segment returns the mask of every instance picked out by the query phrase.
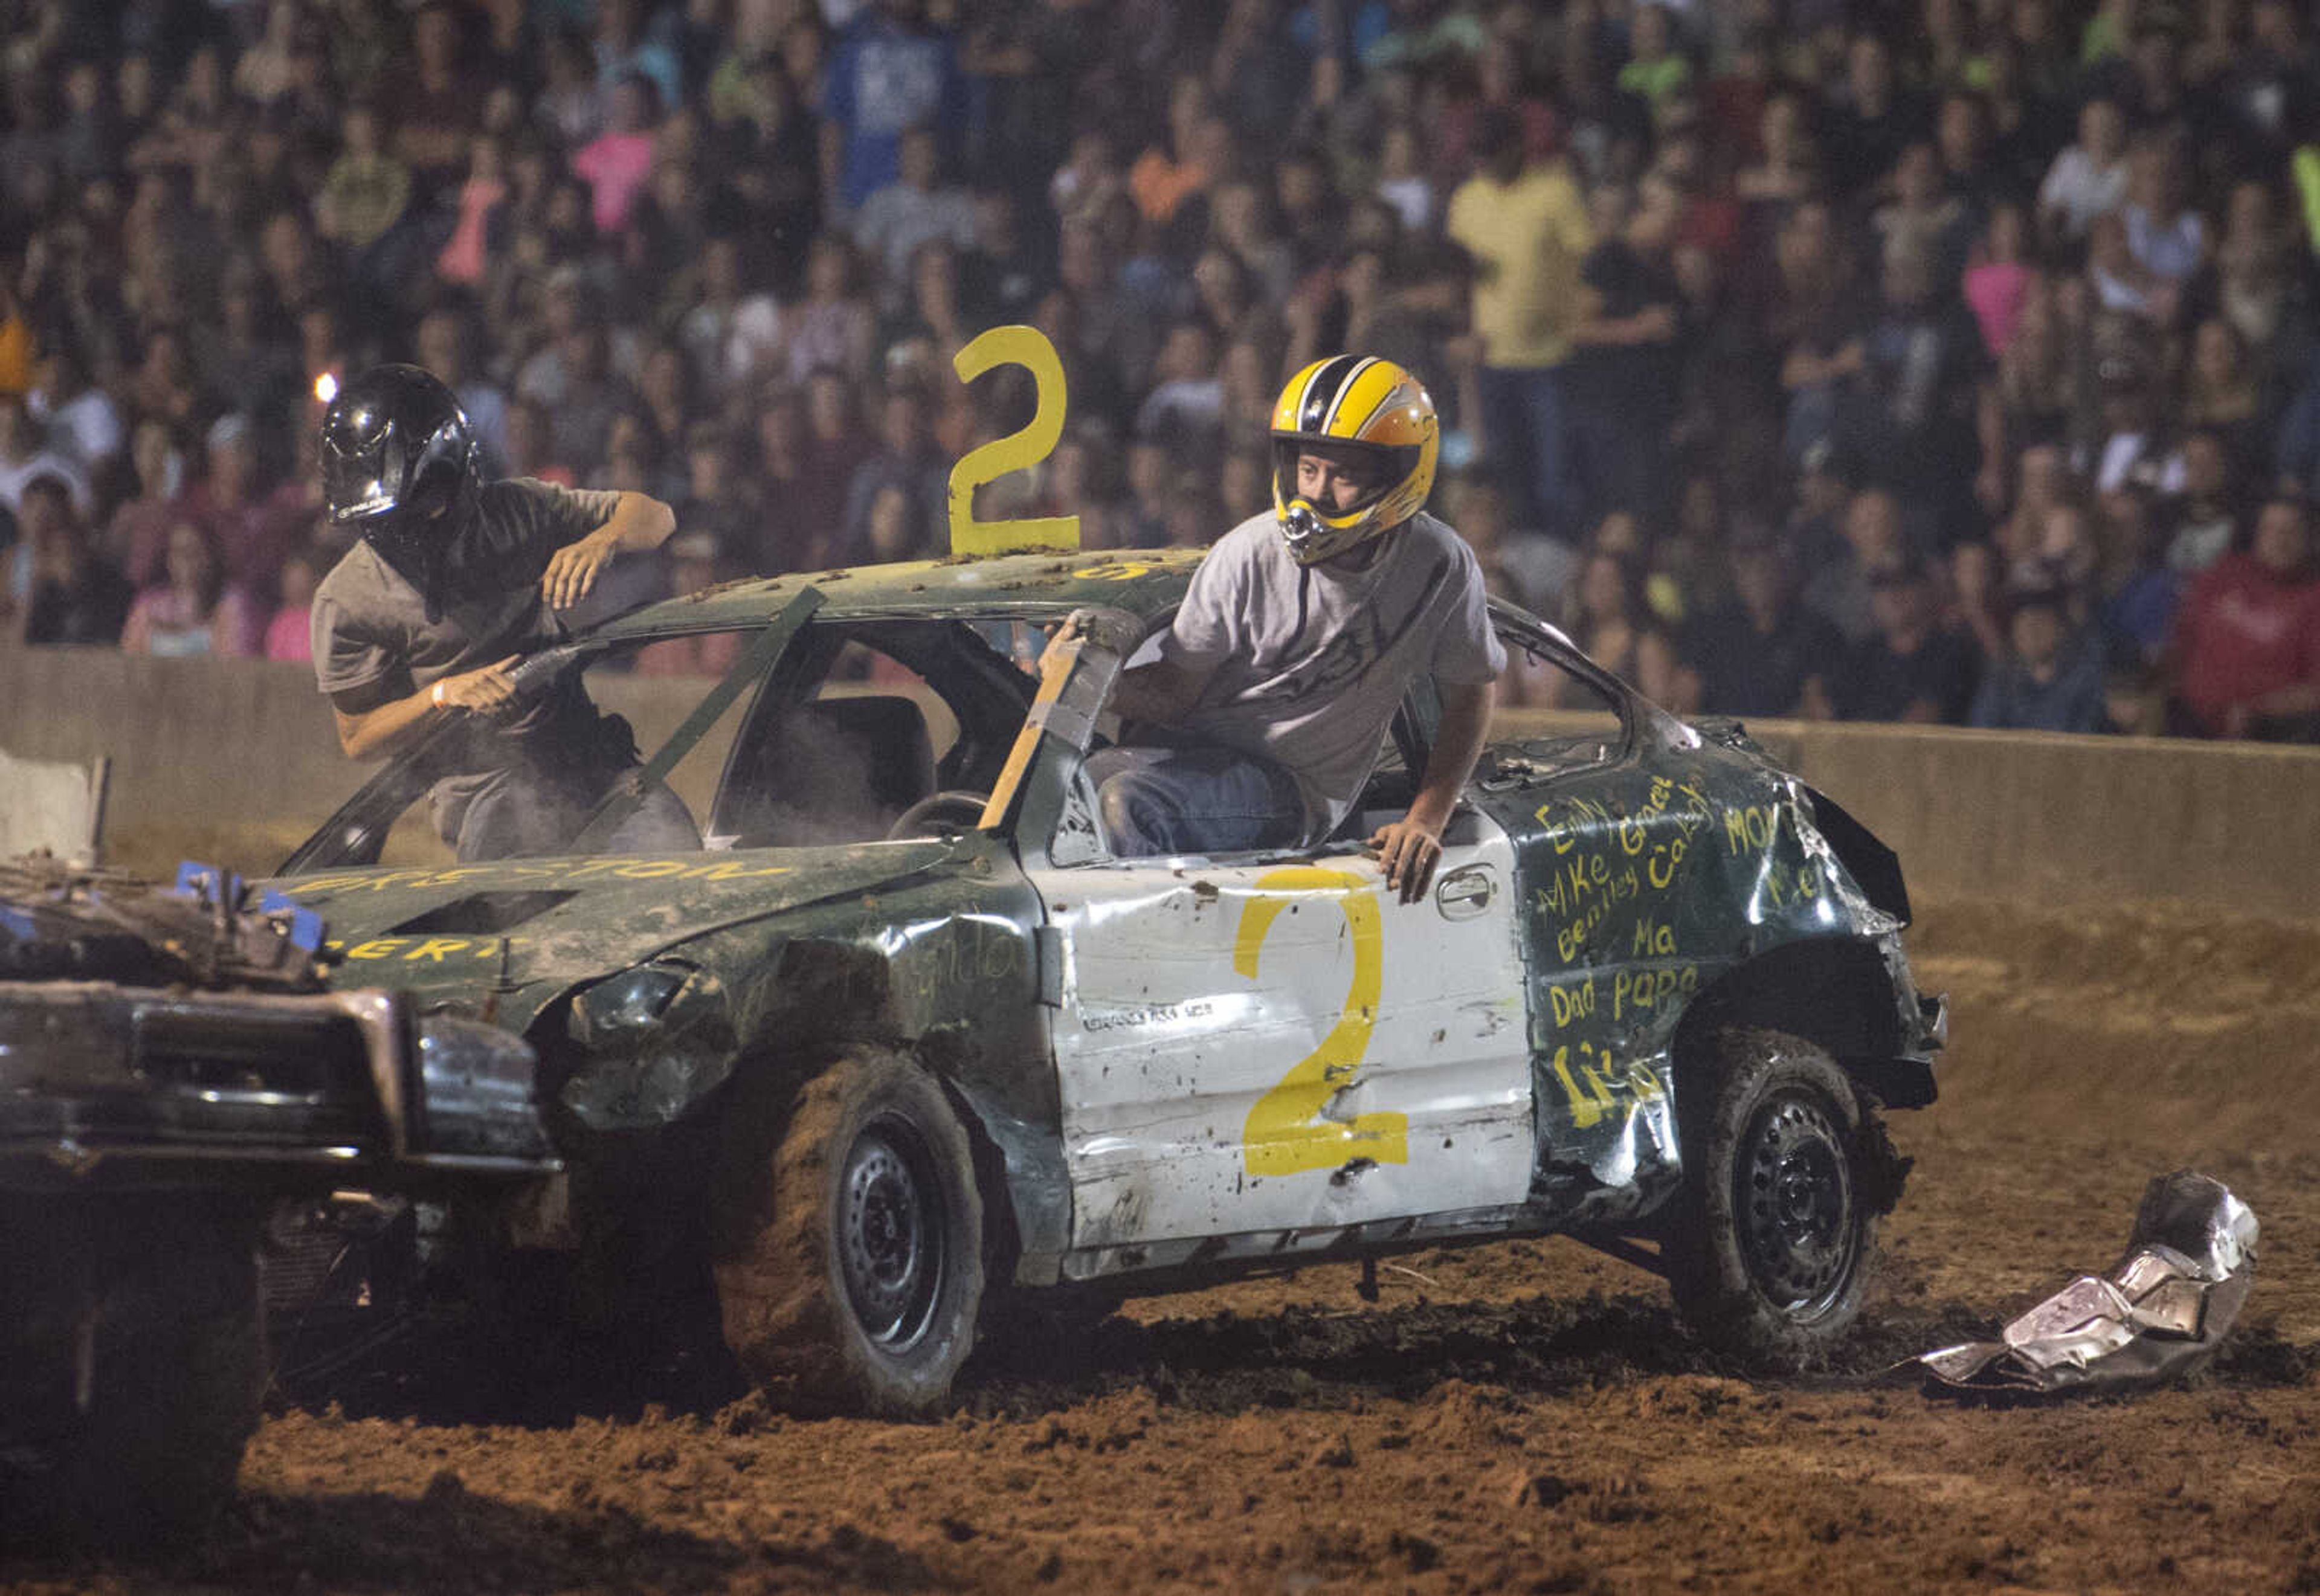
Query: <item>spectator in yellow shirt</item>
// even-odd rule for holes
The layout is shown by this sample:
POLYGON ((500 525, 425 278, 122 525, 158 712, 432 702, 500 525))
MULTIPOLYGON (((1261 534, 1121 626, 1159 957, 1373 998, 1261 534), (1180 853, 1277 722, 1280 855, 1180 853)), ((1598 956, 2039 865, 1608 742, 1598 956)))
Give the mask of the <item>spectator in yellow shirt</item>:
POLYGON ((314 204, 317 231, 351 249, 362 250, 378 240, 402 216, 411 196, 412 176, 408 168, 386 152, 378 112, 369 104, 358 103, 349 106, 342 118, 343 151, 329 169, 314 204))
POLYGON ((1446 231, 1472 260, 1471 322, 1482 347, 1482 440, 1522 528, 1574 539, 1581 529, 1568 454, 1563 367, 1571 354, 1571 333, 1582 313, 1579 266, 1592 242, 1583 199, 1563 164, 1527 162, 1519 122, 1509 111, 1492 106, 1477 120, 1476 141, 1482 168, 1453 193, 1445 220, 1446 231))

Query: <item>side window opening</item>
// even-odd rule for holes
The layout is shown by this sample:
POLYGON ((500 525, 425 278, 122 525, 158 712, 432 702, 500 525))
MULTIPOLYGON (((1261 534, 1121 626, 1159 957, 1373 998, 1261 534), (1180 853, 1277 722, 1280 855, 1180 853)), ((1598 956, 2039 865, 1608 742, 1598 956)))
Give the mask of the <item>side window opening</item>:
POLYGON ((772 684, 726 765, 712 820, 711 846, 730 848, 843 845, 886 840, 898 821, 937 793, 988 791, 1030 695, 1030 684, 976 631, 956 621, 904 621, 820 625, 810 634, 799 665, 772 684))
MULTIPOLYGON (((674 639, 607 651, 590 664, 585 680, 588 691, 602 710, 623 715, 630 723, 640 757, 652 759, 728 670, 740 662, 753 634, 736 632, 674 639), (693 691, 673 691, 679 682, 693 691)), ((711 813, 720 772, 748 712, 753 694, 745 688, 668 770, 663 783, 699 824, 711 813)))
POLYGON ((1629 733, 1623 704, 1592 679, 1572 668, 1544 636, 1501 620, 1496 630, 1509 657, 1508 669, 1501 675, 1498 714, 1491 739, 1502 752, 1496 757, 1487 750, 1474 779, 1484 787, 1511 779, 1528 780, 1612 762, 1624 752, 1629 733), (1521 713, 1521 733, 1509 735, 1509 711, 1521 713), (1515 685, 1522 696, 1509 703, 1509 684, 1515 685), (1502 753, 1510 743, 1514 751, 1511 759, 1502 753))
MULTIPOLYGON (((755 633, 746 630, 680 638, 674 651, 669 640, 629 644, 595 652, 580 666, 586 694, 603 714, 621 716, 628 723, 640 758, 653 757, 711 688, 721 673, 741 658, 755 633)), ((344 862, 409 868, 447 866, 456 862, 454 848, 439 835, 428 794, 432 784, 423 777, 405 783, 393 799, 402 806, 390 817, 382 813, 373 830, 381 834, 374 850, 358 844, 344 862)), ((696 821, 709 812, 720 769, 748 710, 750 695, 745 692, 737 698, 667 773, 664 784, 696 821)))

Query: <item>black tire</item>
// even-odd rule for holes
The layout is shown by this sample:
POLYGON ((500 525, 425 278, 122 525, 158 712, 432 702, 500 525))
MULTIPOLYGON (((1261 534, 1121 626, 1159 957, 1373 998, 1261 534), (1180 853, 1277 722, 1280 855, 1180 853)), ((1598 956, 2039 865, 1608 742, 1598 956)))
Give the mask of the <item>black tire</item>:
POLYGON ((1768 1030, 1726 1030, 1713 1037, 1710 1068, 1687 1077, 1677 1102, 1686 1181, 1664 1238, 1663 1255, 1678 1310, 1712 1347, 1769 1371, 1794 1372, 1822 1365, 1855 1321, 1876 1260, 1876 1220, 1898 1192, 1880 1125, 1835 1061, 1816 1043, 1768 1030))
POLYGON ((936 1080, 905 1056, 864 1047, 804 1085, 780 1136, 756 1212, 747 1216, 739 1245, 721 1247, 715 1272, 726 1341, 749 1374, 784 1404, 802 1411, 846 1411, 893 1419, 926 1418, 947 1409, 954 1378, 972 1350, 983 1289, 983 1214, 967 1132, 936 1080))
POLYGON ((6 1412, 0 1412, 0 1541, 13 1545, 83 1543, 110 1547, 171 1546, 197 1536, 231 1500, 245 1446, 258 1419, 267 1359, 256 1254, 261 1215, 240 1205, 177 1202, 41 1204, 0 1221, 0 1244, 8 1257, 5 1285, 6 1412))

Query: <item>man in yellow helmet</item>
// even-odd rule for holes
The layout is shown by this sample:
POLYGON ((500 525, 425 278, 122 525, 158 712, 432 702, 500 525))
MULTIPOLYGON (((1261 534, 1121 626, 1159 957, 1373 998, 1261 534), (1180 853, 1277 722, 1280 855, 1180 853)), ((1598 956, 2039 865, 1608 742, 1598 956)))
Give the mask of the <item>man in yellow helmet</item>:
POLYGON ((1273 413, 1273 508, 1235 527, 1209 551, 1152 661, 1122 673, 1111 703, 1125 721, 1158 722, 1174 731, 1174 747, 1119 746, 1090 758, 1107 832, 1122 856, 1313 846, 1333 833, 1359 799, 1394 712, 1416 677, 1432 675, 1443 710, 1423 778, 1406 814, 1369 839, 1405 902, 1424 893, 1440 854, 1442 831, 1488 734, 1492 685, 1507 660, 1490 628, 1480 566, 1458 534, 1423 510, 1436 469, 1439 426, 1431 399, 1413 376, 1390 360, 1346 355, 1317 361, 1290 379, 1273 413))

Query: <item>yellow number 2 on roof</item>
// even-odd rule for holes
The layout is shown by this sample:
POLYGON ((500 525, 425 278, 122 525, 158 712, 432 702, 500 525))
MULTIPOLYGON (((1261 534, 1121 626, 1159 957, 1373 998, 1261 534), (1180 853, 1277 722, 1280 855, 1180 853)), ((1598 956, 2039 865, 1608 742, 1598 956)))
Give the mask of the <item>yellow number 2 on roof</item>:
POLYGON ((1038 399, 1031 420, 1020 430, 971 450, 955 465, 948 480, 950 545, 953 554, 987 554, 1033 549, 1077 549, 1080 546, 1080 517, 1070 516, 977 521, 974 515, 974 489, 1012 471, 1029 468, 1046 459, 1062 436, 1066 407, 1065 378, 1061 360, 1047 337, 1033 327, 1017 324, 990 328, 958 350, 952 362, 962 382, 969 384, 999 366, 1019 365, 1032 373, 1038 399))

